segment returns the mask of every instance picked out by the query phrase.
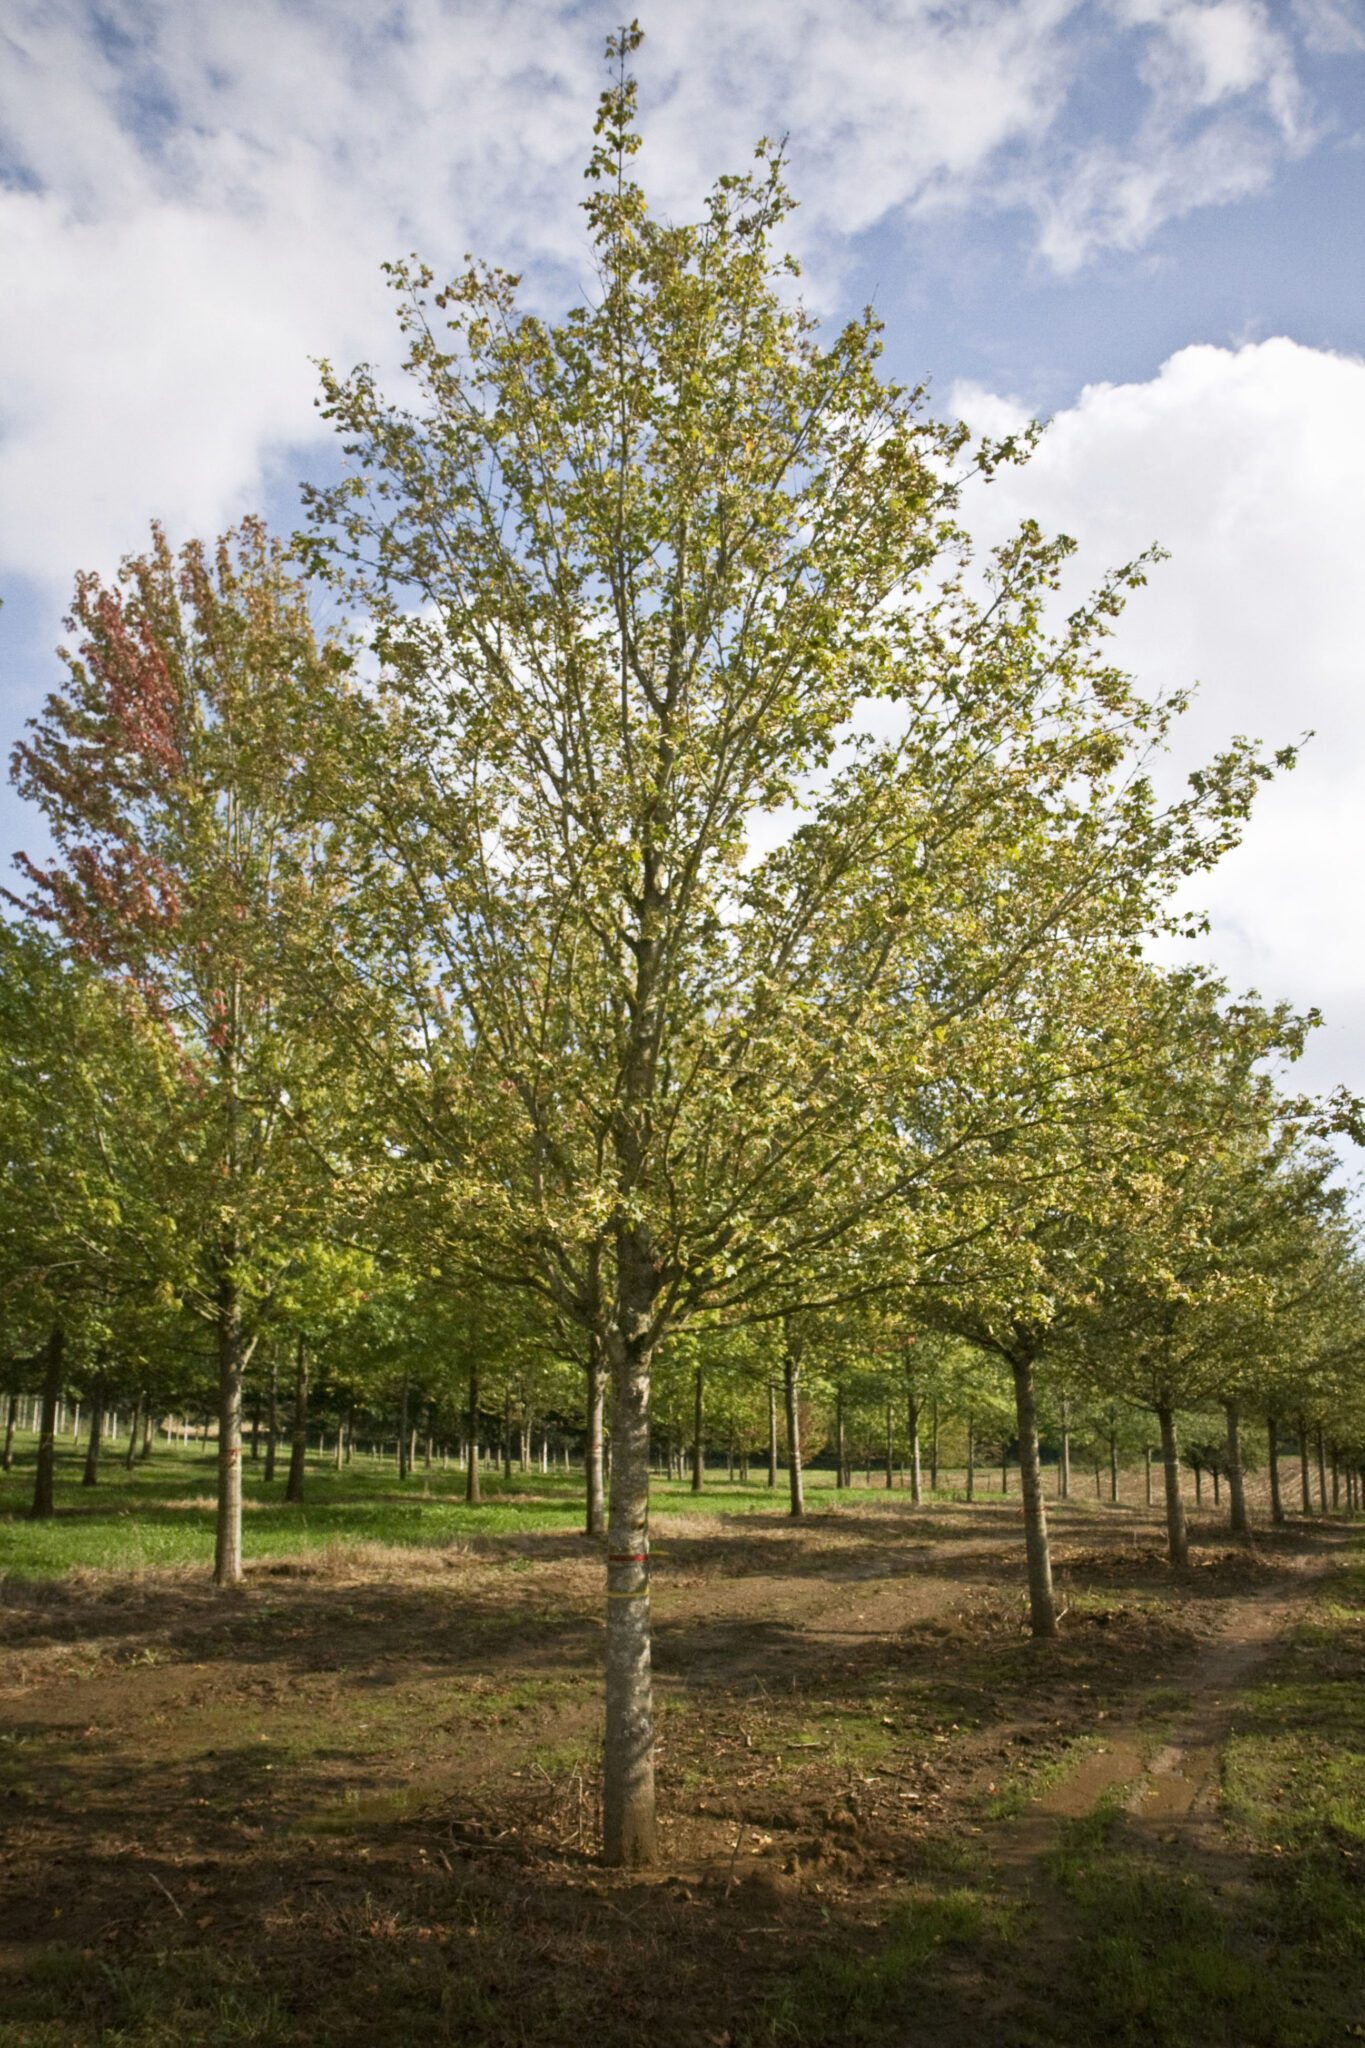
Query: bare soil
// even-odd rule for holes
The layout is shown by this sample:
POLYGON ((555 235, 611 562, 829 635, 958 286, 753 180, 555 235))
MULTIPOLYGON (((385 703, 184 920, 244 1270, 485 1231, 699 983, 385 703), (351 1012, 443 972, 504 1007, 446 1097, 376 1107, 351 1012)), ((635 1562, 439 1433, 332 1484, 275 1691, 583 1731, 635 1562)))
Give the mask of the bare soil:
POLYGON ((359 1546, 251 1567, 242 1592, 225 1597, 183 1572, 8 1584, 0 1608, 0 1993, 64 1971, 65 1988, 27 2040, 83 2046, 127 2026, 134 1981, 218 1983, 218 2019, 117 2038, 350 2043, 411 2039, 498 2043, 702 2044, 747 2041, 775 1986, 830 1934, 871 1942, 896 1892, 956 1848, 985 1852, 1022 1883, 1058 1824, 1121 1786, 1131 1827, 1159 1833, 1209 1818, 1230 1700, 1297 1614, 1334 1539, 1306 1523, 1235 1549, 1213 1524, 1196 1524, 1192 1567, 1172 1573, 1142 1509, 1053 1505, 1054 1563, 1065 1618, 1056 1644, 1028 1639, 1017 1503, 910 1507, 893 1495, 813 1516, 678 1517, 657 1525, 654 1582, 664 1866, 646 1877, 604 1871, 597 1860, 602 1560, 583 1538, 531 1534, 424 1552, 359 1546))

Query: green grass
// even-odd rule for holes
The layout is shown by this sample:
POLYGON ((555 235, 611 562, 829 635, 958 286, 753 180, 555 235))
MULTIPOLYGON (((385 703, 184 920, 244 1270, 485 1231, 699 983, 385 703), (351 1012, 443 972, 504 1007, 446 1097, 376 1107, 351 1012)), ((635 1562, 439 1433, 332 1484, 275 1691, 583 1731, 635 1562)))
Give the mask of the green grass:
POLYGON ((916 1887, 898 1905, 883 1927, 881 1942, 873 1954, 852 1947, 817 1951, 773 1999, 745 2043, 791 2044, 791 2048, 822 2048, 836 2042, 851 2048, 882 2048, 886 2042, 903 2038, 897 2029, 912 1998, 922 1991, 927 1967, 942 1953, 967 1950, 997 1963, 1011 1940, 1012 1916, 999 1900, 970 1886, 958 1885, 938 1893, 916 1887))
MULTIPOLYGON (((314 1455, 308 1466, 302 1506, 284 1504, 284 1458, 270 1487, 262 1479, 263 1462, 244 1457, 244 1548, 247 1559, 296 1555, 344 1541, 435 1548, 482 1535, 579 1528, 583 1515, 582 1472, 514 1473, 509 1482, 490 1467, 480 1474, 484 1500, 475 1507, 465 1503, 462 1471, 418 1468, 401 1484, 394 1465, 360 1456, 339 1474, 327 1455, 314 1455)), ((215 1450, 157 1448, 150 1459, 125 1472, 118 1444, 103 1461, 98 1487, 83 1488, 84 1453, 66 1443, 57 1454, 56 1515, 46 1522, 29 1521, 36 1441, 21 1434, 15 1469, 0 1476, 0 1569, 21 1577, 53 1576, 78 1567, 123 1571, 210 1563, 214 1551, 215 1450)), ((713 1475, 702 1495, 694 1495, 688 1485, 654 1481, 655 1512, 695 1515, 786 1512, 785 1484, 740 1486, 713 1475)), ((835 1503, 831 1474, 809 1474, 808 1482, 822 1509, 835 1503)))

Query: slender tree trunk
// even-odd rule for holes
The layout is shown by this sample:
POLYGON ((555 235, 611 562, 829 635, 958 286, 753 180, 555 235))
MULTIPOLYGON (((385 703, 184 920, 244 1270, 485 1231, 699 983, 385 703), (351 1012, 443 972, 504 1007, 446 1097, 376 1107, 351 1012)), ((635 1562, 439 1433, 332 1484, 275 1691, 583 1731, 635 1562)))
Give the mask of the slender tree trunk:
POLYGON ((1250 1538, 1251 1530, 1246 1501, 1240 1438, 1240 1412, 1238 1402, 1226 1402, 1225 1407, 1231 1533, 1244 1538, 1250 1538))
POLYGON ((649 1501, 651 1340, 647 1335, 657 1288, 657 1274, 651 1249, 641 1233, 623 1232, 618 1240, 616 1309, 606 1339, 613 1398, 607 1573, 606 1702, 603 1778, 604 1860, 611 1866, 642 1867, 657 1861, 649 1580, 649 1501))
POLYGON ((595 1333, 589 1336, 587 1363, 587 1435, 585 1465, 586 1516, 585 1531, 590 1538, 600 1538, 606 1534, 606 1520, 603 1463, 604 1420, 606 1377, 600 1340, 595 1333))
POLYGON ((1340 1503, 1340 1481, 1339 1458, 1337 1447, 1333 1444, 1330 1448, 1331 1492, 1332 1510, 1334 1514, 1338 1511, 1340 1503))
POLYGON ((976 1443, 974 1425, 974 1417, 969 1413, 967 1420, 966 1471, 966 1497, 969 1503, 974 1500, 975 1462, 976 1443))
POLYGON ((1145 1463, 1145 1476, 1146 1504, 1149 1508, 1152 1504, 1152 1451, 1149 1445, 1144 1453, 1145 1463))
POLYGON ((35 1486, 31 1515, 33 1519, 49 1519, 55 1514, 55 1458, 57 1427, 57 1412, 64 1372, 65 1338, 61 1327, 53 1327, 45 1347, 35 1486))
POLYGON ((480 1483, 478 1437, 480 1419, 479 1408, 480 1395, 478 1365, 472 1359, 468 1367, 467 1388, 467 1430, 468 1434, 465 1497, 468 1504, 480 1503, 480 1483))
POLYGON ((96 1396, 91 1403, 90 1422, 87 1451, 82 1480, 83 1487, 93 1487, 97 1485, 99 1476, 99 1463, 104 1432, 105 1410, 103 1396, 96 1396))
POLYGON ((3 1456, 0 1460, 0 1469, 7 1471, 13 1469, 14 1457, 14 1440, 17 1424, 19 1405, 19 1397, 17 1393, 10 1393, 7 1403, 5 1435, 3 1456))
POLYGON ((1057 1631, 1046 1514, 1039 1456, 1033 1359, 1020 1352, 1011 1361, 1014 1382, 1029 1589, 1031 1634, 1036 1638, 1052 1638, 1057 1631))
POLYGON ((798 1396, 799 1389, 800 1349, 788 1336, 784 1344, 784 1380, 790 1501, 790 1516, 798 1519, 804 1515, 804 1482, 798 1396))
POLYGON ((143 1440, 140 1455, 140 1459, 148 1459, 152 1456, 153 1444, 153 1421, 150 1392, 147 1397, 147 1403, 143 1429, 143 1440))
POLYGON ((1306 1418, 1301 1411, 1298 1417, 1298 1431, 1300 1455, 1301 1505, 1304 1516, 1311 1514, 1312 1508, 1309 1469, 1309 1442, 1306 1418))
POLYGON ((704 1450, 703 1437, 704 1415, 704 1369, 699 1364, 694 1371, 694 1420, 692 1454, 691 1490, 694 1494, 702 1492, 704 1485, 704 1450))
POLYGON ((275 1478, 279 1438, 278 1415, 278 1363, 272 1358, 268 1385, 266 1454, 263 1477, 265 1483, 272 1483, 275 1478))
POLYGON ((917 1384, 912 1372, 907 1372, 907 1420, 908 1456, 912 1504, 918 1506, 922 1504, 923 1495, 920 1432, 920 1411, 917 1384))
POLYGON ((1324 1447, 1324 1433, 1320 1424, 1315 1431, 1315 1443, 1318 1478, 1320 1511, 1325 1516, 1328 1511, 1328 1502, 1324 1447))
POLYGON ((930 1459, 930 1492, 937 1494, 939 1482, 940 1417, 939 1397, 934 1395, 931 1407, 930 1459))
POLYGON ((253 1399, 251 1415, 250 1450, 250 1457, 253 1462, 259 1461, 260 1451, 261 1400, 258 1392, 253 1399))
POLYGON ((894 1485, 894 1412, 892 1400, 888 1398, 885 1409, 885 1488, 890 1491, 894 1485))
POLYGON ((244 1366, 244 1348, 240 1300, 235 1269, 235 1248, 229 1247, 224 1253, 217 1298, 219 1398, 218 1490, 214 1582, 220 1588, 235 1587, 242 1580, 242 1493, 241 1442, 244 1366))
POLYGON ((1008 1444, 1002 1444, 1001 1453, 1001 1483, 1002 1497, 1008 1494, 1008 1444))
POLYGON ((1220 1475, 1219 1466, 1215 1463, 1211 1468, 1215 1508, 1221 1503, 1220 1475))
POLYGON ((1188 1532, 1180 1488, 1179 1453, 1174 1410, 1169 1406, 1157 1405, 1156 1412, 1160 1426, 1165 1487, 1166 1517, 1169 1559, 1172 1565, 1182 1567, 1188 1564, 1188 1532))
POLYGON ((408 1478, 410 1467, 409 1422, 409 1377, 405 1370, 401 1388, 397 1451, 398 1467, 398 1477, 401 1483, 408 1478))
POLYGON ((345 1425, 344 1418, 339 1415, 337 1420, 334 1450, 334 1469, 339 1472, 343 1469, 345 1448, 345 1425))
POLYGON ((775 1385, 770 1381, 768 1387, 768 1486, 775 1489, 777 1484, 778 1458, 777 1406, 775 1385))
POLYGON ((1066 1397, 1062 1397, 1060 1408, 1060 1451, 1058 1489, 1060 1498, 1065 1500, 1070 1498, 1071 1478, 1070 1432, 1069 1423, 1069 1404, 1066 1397))
POLYGON ((131 1471, 135 1464, 138 1446, 138 1438, 142 1414, 143 1397, 140 1391, 135 1398, 134 1406, 129 1421, 126 1446, 123 1458, 124 1471, 131 1471))
POLYGON ((836 1393, 836 1489, 842 1491, 847 1487, 848 1481, 846 1466, 846 1441, 843 1391, 841 1386, 836 1393))
POLYGON ((1202 1475, 1203 1471, 1202 1462, 1199 1458, 1192 1458, 1192 1465, 1195 1479, 1196 1507, 1202 1507, 1202 1475))
POLYGON ((505 1485, 512 1480, 514 1459, 512 1431, 512 1399, 510 1389, 504 1394, 502 1461, 502 1474, 505 1485))
POLYGON ((1119 1474, 1116 1430, 1111 1428, 1108 1435, 1110 1490, 1110 1502, 1116 1505, 1119 1495, 1119 1474))
POLYGON ((1272 1523, 1276 1526, 1282 1526, 1285 1520, 1279 1466, 1279 1437, 1277 1417, 1272 1413, 1267 1420, 1267 1447, 1272 1523))
POLYGON ((295 1504, 303 1503, 307 1453, 308 1397, 309 1388, 307 1343, 301 1333, 297 1341, 293 1419, 292 1424, 290 1462, 285 1494, 285 1501, 295 1504))

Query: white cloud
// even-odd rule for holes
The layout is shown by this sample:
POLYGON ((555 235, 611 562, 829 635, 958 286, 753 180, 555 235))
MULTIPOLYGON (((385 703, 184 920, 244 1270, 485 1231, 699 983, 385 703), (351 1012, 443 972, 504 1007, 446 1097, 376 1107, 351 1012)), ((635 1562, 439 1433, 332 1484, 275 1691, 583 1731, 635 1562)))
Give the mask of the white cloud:
MULTIPOLYGON (((14 174, 0 189, 0 262, 7 298, 0 344, 0 569, 63 587, 77 562, 108 566, 156 510, 177 526, 221 526, 256 492, 272 452, 315 436, 309 354, 384 356, 393 336, 377 265, 409 246, 450 268, 468 247, 528 269, 530 290, 558 299, 584 265, 580 170, 601 78, 600 45, 620 13, 614 0, 400 0, 103 0, 11 0, 0 33, 0 159, 14 174)), ((1304 135, 1290 44, 1254 0, 1110 0, 1107 12, 1062 0, 692 0, 660 9, 639 64, 647 127, 646 177, 666 205, 689 208, 719 169, 744 165, 758 132, 789 133, 800 208, 794 231, 828 292, 849 235, 905 209, 1018 206, 1033 214, 1044 260, 1071 269, 1100 247, 1136 248, 1174 214, 1251 190, 1304 135), (1135 135, 1063 135, 1076 81, 1100 58, 1142 74, 1145 112, 1135 135)))
MULTIPOLYGON (((974 511, 987 532, 999 534, 1026 512, 1081 539, 1076 578, 1086 582, 1158 541, 1171 552, 1130 606, 1117 637, 1118 656, 1154 690, 1200 683, 1199 698, 1180 730, 1177 759, 1187 768, 1237 731, 1276 747, 1314 729, 1298 768, 1263 794, 1244 843, 1195 892, 1213 917, 1212 951, 1234 984, 1324 1009, 1330 1022, 1311 1058, 1317 1080, 1345 1078, 1365 1089, 1365 1008, 1359 970, 1365 950, 1365 806, 1365 733, 1360 714, 1364 663, 1358 613, 1360 563, 1365 557, 1365 478, 1357 454, 1365 439, 1365 362, 1276 339, 1234 350, 1196 345, 1177 352, 1148 383, 1092 386, 1055 418, 1034 461, 983 492, 974 511)), ((964 416, 995 432, 1017 416, 1017 405, 962 385, 953 395, 964 416)))

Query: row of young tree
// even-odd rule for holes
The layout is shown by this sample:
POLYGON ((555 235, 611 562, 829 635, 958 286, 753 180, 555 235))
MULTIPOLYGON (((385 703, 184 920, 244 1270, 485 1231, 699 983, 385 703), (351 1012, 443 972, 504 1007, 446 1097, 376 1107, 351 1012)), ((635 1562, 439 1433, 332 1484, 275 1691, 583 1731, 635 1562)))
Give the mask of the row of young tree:
POLYGON ((761 1450, 779 1398, 793 1512, 802 1512, 803 1429, 845 1457, 868 1412, 934 1402, 977 1442, 1016 1442, 1034 1632, 1054 1632, 1038 1418, 1150 1412, 1162 1446, 1171 1557, 1185 1557, 1178 1415, 1217 1406, 1232 1512, 1244 1524, 1242 1429, 1322 1436, 1348 1474, 1365 1456, 1363 1269, 1323 1135, 1354 1112, 1289 1096, 1283 1077, 1315 1019, 1229 995, 1210 973, 1153 966, 1151 940, 1195 931, 1188 886, 1236 842, 1272 762, 1241 738, 1165 798, 1151 772, 1185 700, 1144 694, 1105 645, 1141 562, 1063 607, 1068 543, 1028 525, 982 560, 964 530, 965 495, 1029 452, 1026 439, 974 443, 881 373, 870 314, 825 341, 797 302, 778 248, 789 203, 777 153, 718 183, 698 224, 658 222, 634 180, 634 29, 614 40, 585 201, 598 290, 554 324, 521 307, 516 278, 475 268, 442 291, 416 261, 391 267, 407 349, 403 398, 323 366, 323 406, 343 437, 340 481, 308 492, 309 528, 288 553, 251 519, 212 548, 154 540, 113 582, 77 580, 65 679, 15 752, 14 776, 51 835, 2 938, 3 1347, 19 1384, 41 1382, 47 1471, 61 1390, 176 1410, 197 1400, 207 1350, 217 1388, 217 1583, 240 1581, 244 1404, 284 1382, 297 1416, 315 1360, 334 1416, 485 1447, 538 1420, 585 1450, 589 1530, 607 1533, 605 1850, 618 1863, 655 1858, 648 1517, 651 1453, 716 1439, 761 1450))

